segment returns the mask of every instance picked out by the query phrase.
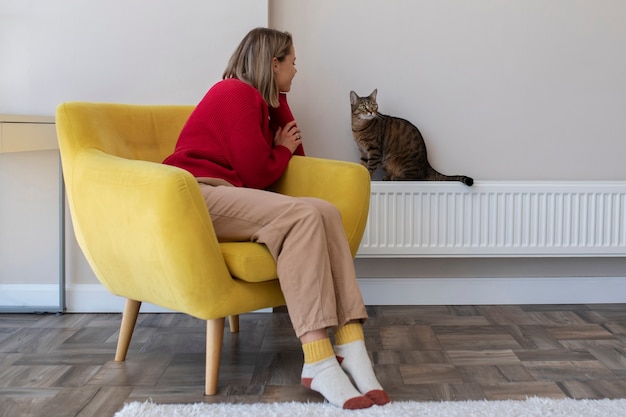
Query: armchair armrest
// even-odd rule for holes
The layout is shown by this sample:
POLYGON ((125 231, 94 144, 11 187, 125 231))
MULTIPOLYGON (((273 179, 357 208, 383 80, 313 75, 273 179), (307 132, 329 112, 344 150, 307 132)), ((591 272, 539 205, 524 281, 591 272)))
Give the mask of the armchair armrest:
POLYGON ((271 187, 272 190, 286 195, 297 196, 316 197, 333 203, 341 212, 343 224, 353 257, 355 256, 360 244, 366 224, 369 211, 370 195, 370 174, 362 165, 351 162, 309 157, 293 156, 284 175, 271 187))

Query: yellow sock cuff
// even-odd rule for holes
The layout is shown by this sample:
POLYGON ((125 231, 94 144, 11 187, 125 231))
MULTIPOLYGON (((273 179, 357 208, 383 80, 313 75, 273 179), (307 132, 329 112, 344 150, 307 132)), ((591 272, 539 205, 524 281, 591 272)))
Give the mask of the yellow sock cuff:
POLYGON ((329 338, 325 338, 312 342, 303 344, 302 347, 304 354, 304 363, 307 364, 315 363, 333 356, 335 355, 331 342, 329 338))
POLYGON ((335 340, 337 345, 341 345, 359 340, 364 340, 364 335, 361 323, 350 323, 340 328, 335 334, 335 340))

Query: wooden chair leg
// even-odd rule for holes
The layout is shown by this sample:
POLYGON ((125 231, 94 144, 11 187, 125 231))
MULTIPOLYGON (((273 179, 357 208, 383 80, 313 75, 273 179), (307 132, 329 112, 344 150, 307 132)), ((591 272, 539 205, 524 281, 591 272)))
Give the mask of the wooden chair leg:
POLYGON ((239 315, 233 315, 229 316, 229 324, 230 332, 233 333, 238 333, 239 331, 239 315))
POLYGON ((206 364, 205 395, 210 396, 215 395, 217 391, 220 362, 225 324, 225 318, 219 318, 221 319, 208 320, 207 323, 206 346, 206 364))
POLYGON ((120 328, 120 335, 119 333, 117 348, 115 356, 115 361, 124 361, 126 357, 131 339, 138 316, 141 305, 141 302, 135 300, 127 299, 125 305, 120 328))

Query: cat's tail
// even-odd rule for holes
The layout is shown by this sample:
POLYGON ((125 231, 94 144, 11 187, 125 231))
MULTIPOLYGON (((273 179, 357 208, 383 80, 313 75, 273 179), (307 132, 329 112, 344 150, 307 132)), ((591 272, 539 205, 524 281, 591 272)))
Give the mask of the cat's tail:
POLYGON ((472 186, 474 182, 473 178, 467 176, 459 175, 457 176, 450 176, 451 180, 456 181, 454 180, 459 181, 463 183, 468 186, 472 186))
POLYGON ((441 173, 437 171, 433 168, 429 166, 428 179, 435 181, 459 181, 468 186, 472 186, 474 182, 473 178, 463 175, 446 175, 441 173))

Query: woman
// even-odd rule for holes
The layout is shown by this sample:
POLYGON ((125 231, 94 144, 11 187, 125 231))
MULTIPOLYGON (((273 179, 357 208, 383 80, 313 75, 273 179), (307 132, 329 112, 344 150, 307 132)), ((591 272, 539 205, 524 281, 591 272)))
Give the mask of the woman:
POLYGON ((338 211, 332 204, 318 199, 289 197, 264 190, 281 177, 293 154, 304 155, 301 133, 288 106, 285 93, 290 91, 292 81, 296 73, 293 41, 289 33, 258 27, 246 35, 230 59, 222 79, 209 90, 190 116, 181 133, 174 152, 164 162, 190 171, 198 180, 219 241, 253 241, 265 244, 277 262, 278 277, 296 335, 301 340, 305 361, 302 372, 302 384, 322 394, 331 404, 348 409, 356 409, 389 403, 389 397, 380 385, 374 373, 365 347, 362 324, 367 315, 357 283, 351 254, 338 211), (336 329, 334 350, 328 334, 328 329, 336 329), (355 381, 355 388, 348 375, 355 381))

